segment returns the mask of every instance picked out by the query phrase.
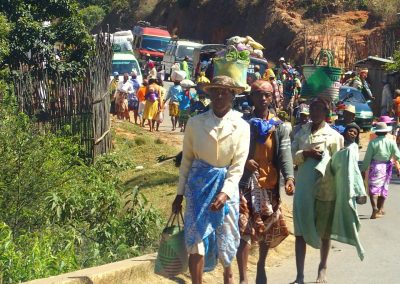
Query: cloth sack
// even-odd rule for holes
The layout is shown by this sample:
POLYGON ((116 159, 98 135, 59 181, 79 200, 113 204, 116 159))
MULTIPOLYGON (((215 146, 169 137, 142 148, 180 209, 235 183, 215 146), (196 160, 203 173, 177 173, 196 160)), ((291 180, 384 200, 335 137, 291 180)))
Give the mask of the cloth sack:
POLYGON ((155 118, 156 122, 161 123, 163 122, 164 118, 164 116, 162 110, 159 112, 158 112, 155 118))
POLYGON ((186 72, 182 70, 174 70, 171 75, 171 81, 179 81, 179 82, 185 79, 186 75, 186 72))
POLYGON ((178 214, 172 213, 162 233, 156 261, 154 271, 157 274, 168 278, 173 277, 179 274, 186 272, 188 267, 188 254, 186 249, 185 242, 183 225, 183 217, 181 212, 178 214))

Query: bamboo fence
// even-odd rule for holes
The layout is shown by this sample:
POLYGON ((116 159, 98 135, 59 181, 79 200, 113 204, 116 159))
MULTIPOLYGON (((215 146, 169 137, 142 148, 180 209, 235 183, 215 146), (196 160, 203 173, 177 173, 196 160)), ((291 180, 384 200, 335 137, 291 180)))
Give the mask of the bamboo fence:
MULTIPOLYGON (((22 64, 18 70, 14 70, 13 82, 14 92, 17 97, 20 109, 34 119, 41 130, 80 137, 82 149, 86 158, 93 162, 98 155, 106 153, 111 149, 110 116, 109 112, 110 102, 108 87, 111 70, 112 51, 110 38, 100 33, 96 40, 95 55, 91 59, 83 80, 78 81, 60 72, 50 75, 45 68, 39 68, 28 70, 22 64)), ((35 64, 39 67, 44 64, 35 64)))

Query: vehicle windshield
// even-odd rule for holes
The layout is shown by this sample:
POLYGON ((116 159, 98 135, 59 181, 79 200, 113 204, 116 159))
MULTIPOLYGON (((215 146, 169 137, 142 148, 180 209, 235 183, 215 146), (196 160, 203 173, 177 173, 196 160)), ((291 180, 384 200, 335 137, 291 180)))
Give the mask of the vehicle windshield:
POLYGON ((113 51, 116 52, 125 52, 132 51, 132 45, 129 41, 123 40, 114 40, 112 47, 113 51))
POLYGON ((143 36, 142 44, 142 48, 152 51, 165 52, 166 49, 170 40, 169 38, 165 38, 149 36, 143 36))
POLYGON ((178 47, 177 56, 179 58, 185 58, 183 57, 188 56, 192 61, 193 57, 194 47, 190 46, 180 46, 178 47))
POLYGON ((366 103, 365 99, 361 92, 357 90, 353 90, 344 88, 340 90, 339 97, 340 101, 352 103, 366 103))
POLYGON ((112 63, 112 69, 111 76, 114 72, 118 72, 121 76, 122 75, 125 73, 131 74, 132 70, 135 70, 138 75, 140 74, 140 69, 138 64, 137 61, 133 60, 113 60, 112 63))

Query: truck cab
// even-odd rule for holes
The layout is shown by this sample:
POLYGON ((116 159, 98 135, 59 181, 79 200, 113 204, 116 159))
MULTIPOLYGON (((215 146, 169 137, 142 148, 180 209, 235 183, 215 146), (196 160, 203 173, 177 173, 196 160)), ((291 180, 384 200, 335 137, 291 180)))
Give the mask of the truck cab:
POLYGON ((156 27, 152 26, 147 22, 140 21, 133 29, 133 50, 135 55, 138 60, 141 67, 144 68, 147 60, 155 62, 156 66, 159 67, 161 66, 161 62, 164 56, 165 51, 171 38, 170 34, 165 27, 156 27))

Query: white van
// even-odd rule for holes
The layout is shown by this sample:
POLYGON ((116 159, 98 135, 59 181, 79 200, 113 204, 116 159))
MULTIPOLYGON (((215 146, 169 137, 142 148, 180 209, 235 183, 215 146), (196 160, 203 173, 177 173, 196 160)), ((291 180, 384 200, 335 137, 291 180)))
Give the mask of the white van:
POLYGON ((114 72, 118 72, 119 76, 119 80, 122 81, 123 79, 123 74, 126 73, 131 74, 132 70, 135 70, 137 74, 137 79, 140 84, 144 83, 143 82, 143 78, 139 64, 135 56, 131 53, 115 53, 113 54, 112 63, 112 71, 110 75, 110 76, 112 80, 114 72))
POLYGON ((189 57, 189 69, 192 69, 193 52, 195 48, 199 48, 203 45, 201 43, 184 40, 171 40, 166 50, 162 63, 163 69, 165 72, 165 78, 169 78, 171 72, 171 68, 175 62, 181 63, 185 57, 185 56, 189 57))

